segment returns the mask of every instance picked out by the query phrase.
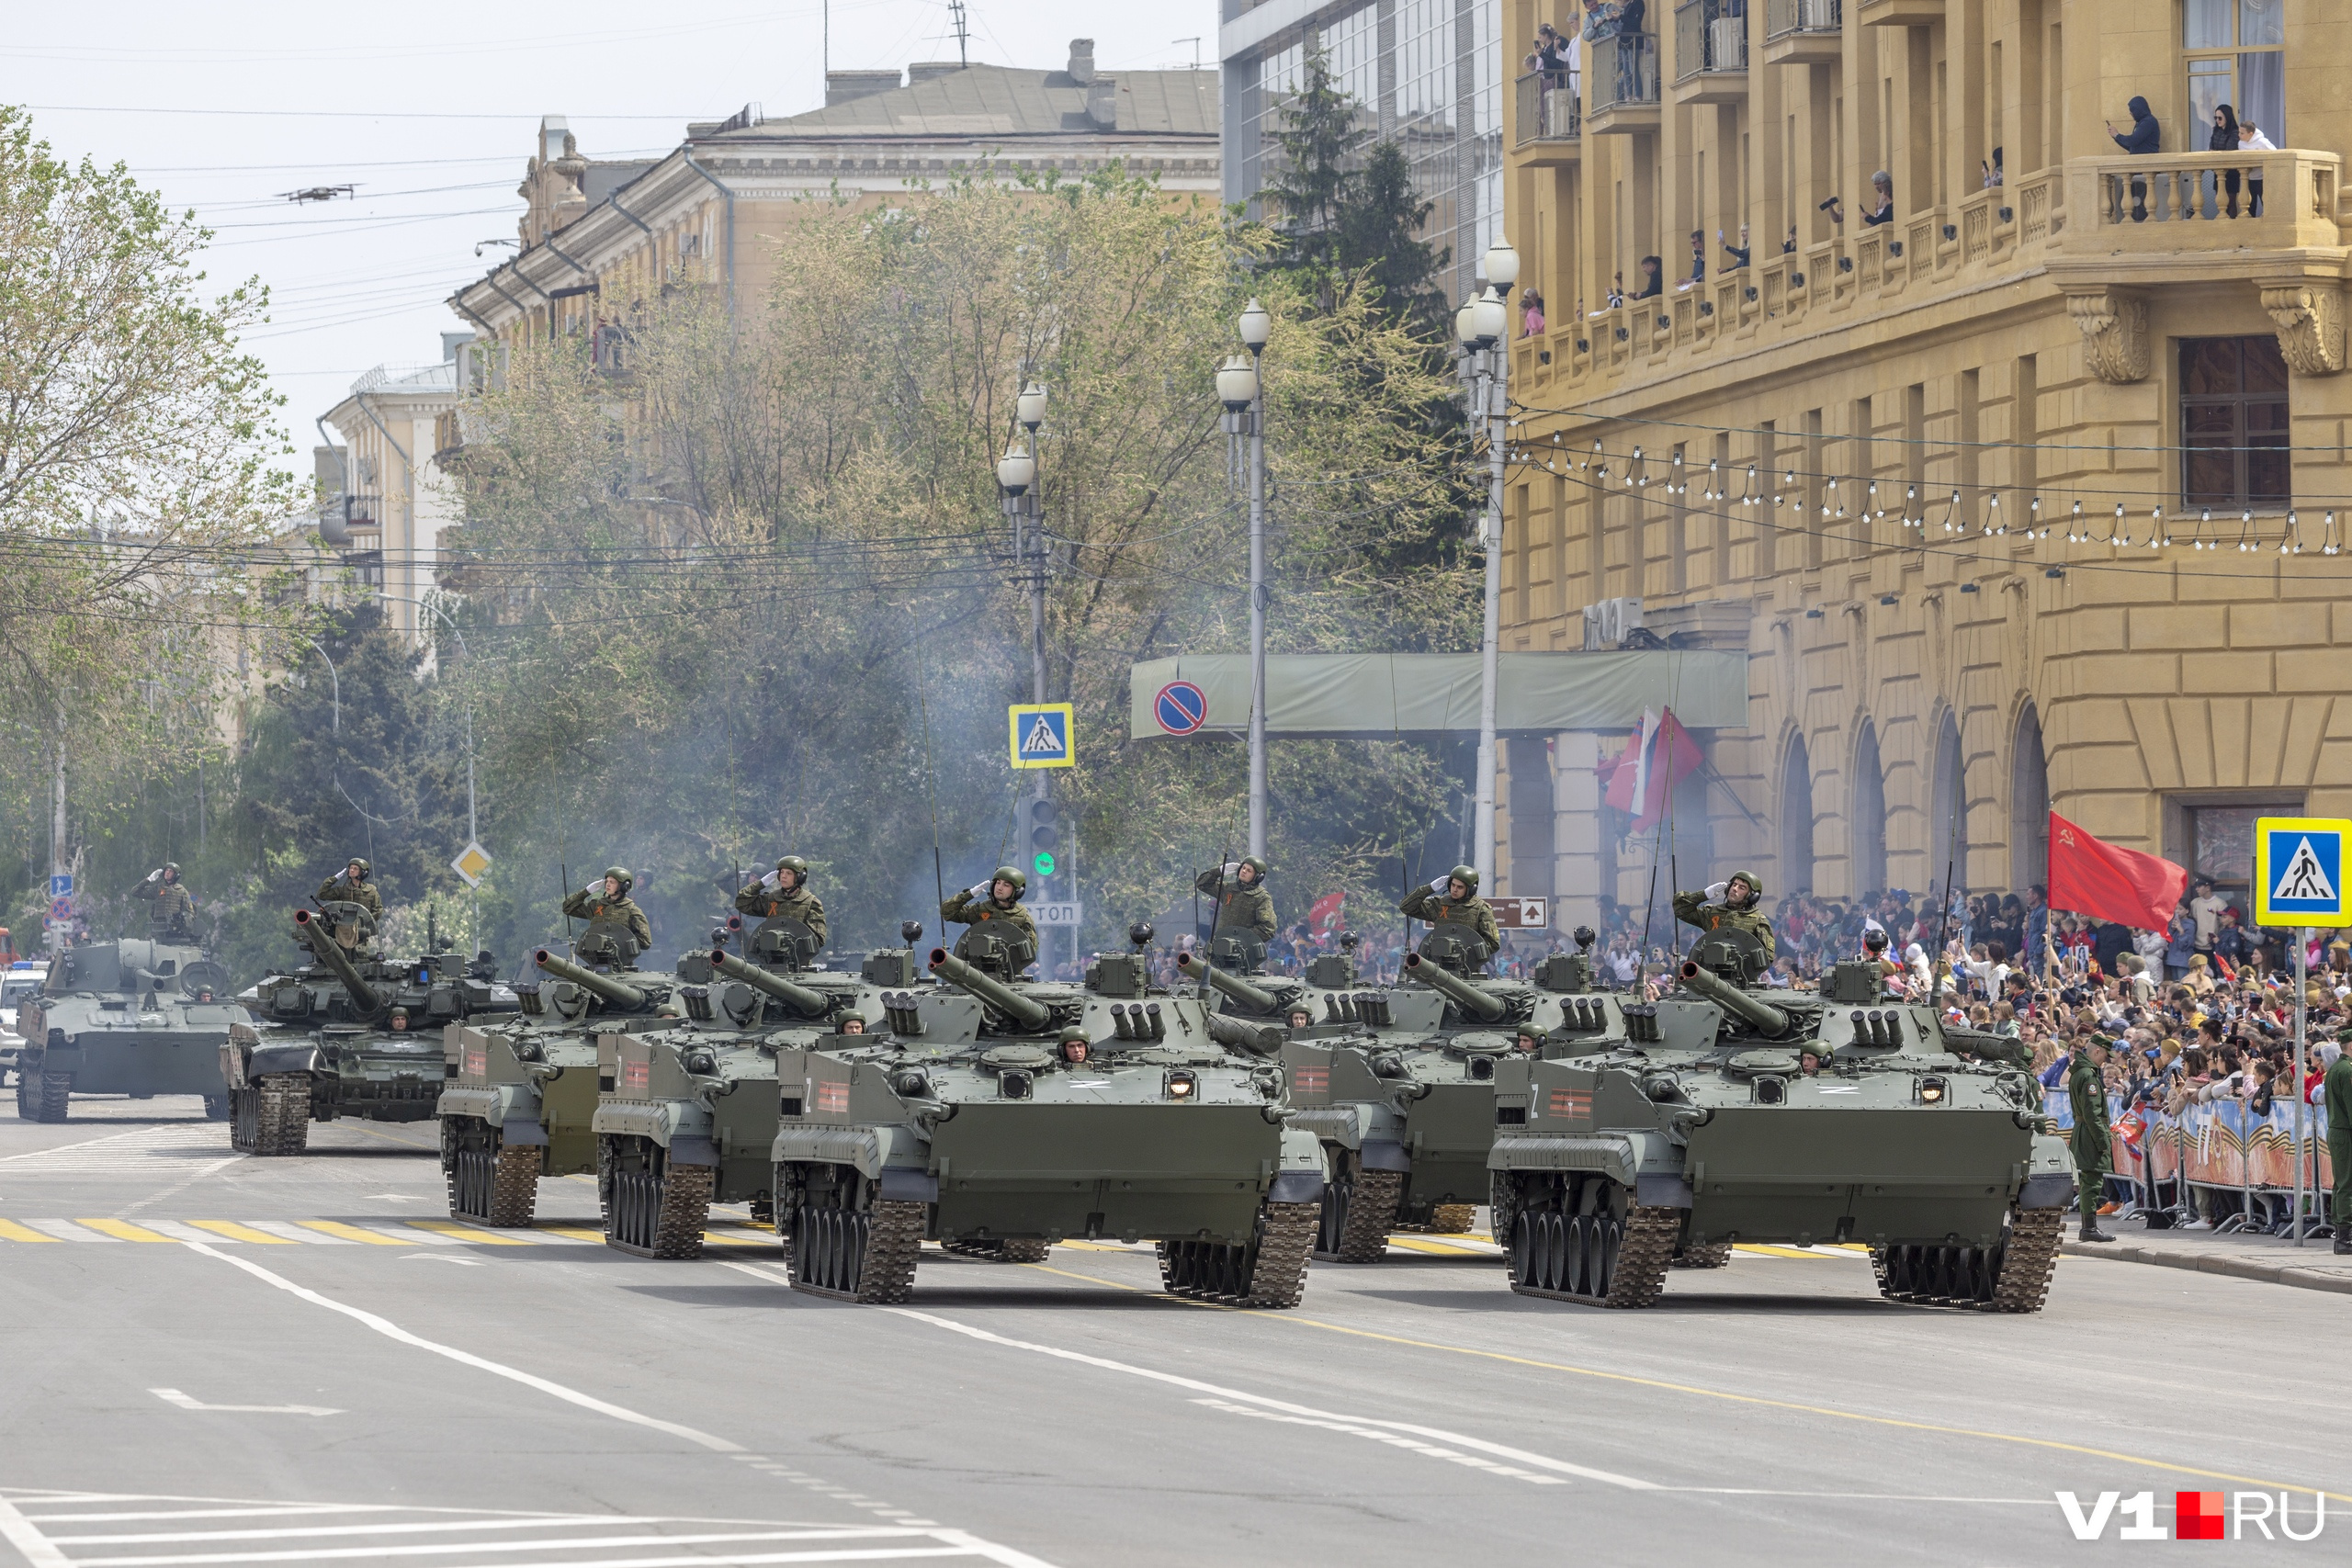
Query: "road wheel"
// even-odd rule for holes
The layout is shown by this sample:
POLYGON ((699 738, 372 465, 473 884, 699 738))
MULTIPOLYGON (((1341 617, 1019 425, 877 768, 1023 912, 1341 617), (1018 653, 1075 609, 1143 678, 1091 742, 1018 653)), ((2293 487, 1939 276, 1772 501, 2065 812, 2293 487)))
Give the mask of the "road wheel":
POLYGON ((74 1080, 72 1075, 43 1071, 40 1077, 35 1121, 43 1123, 61 1123, 67 1121, 70 1098, 74 1080))

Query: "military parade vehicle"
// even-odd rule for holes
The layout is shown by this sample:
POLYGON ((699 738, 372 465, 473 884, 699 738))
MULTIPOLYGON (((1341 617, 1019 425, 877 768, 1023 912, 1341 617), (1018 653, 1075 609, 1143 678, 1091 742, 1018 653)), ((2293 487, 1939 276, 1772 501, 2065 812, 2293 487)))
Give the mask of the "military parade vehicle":
MULTIPOLYGON (((686 1022, 650 1032, 607 1033, 598 1042, 607 1082, 593 1116, 607 1244, 641 1256, 679 1259, 700 1256, 708 1205, 746 1201, 755 1222, 772 1221, 779 1059, 836 1037, 852 1044, 885 1021, 884 990, 898 992, 917 984, 912 948, 876 950, 854 973, 814 966, 817 940, 801 921, 780 918, 763 922, 740 956, 721 945, 682 960, 679 968, 686 1022)), ((908 921, 901 932, 910 944, 923 927, 908 921)))
POLYGON ((1315 1135, 1291 1127, 1274 1029, 1213 1012, 1201 999, 1153 987, 1145 953, 1150 926, 1129 931, 1137 952, 1098 955, 1081 985, 1018 979, 1035 953, 1022 933, 975 926, 949 951, 933 949, 928 965, 943 985, 926 993, 899 990, 884 996, 887 1032, 779 1051, 780 1124, 774 1145, 775 1213, 796 1289, 865 1303, 906 1300, 924 1239, 1003 1259, 1036 1259, 1055 1242, 1076 1237, 1155 1241, 1165 1288, 1183 1297, 1261 1307, 1289 1307, 1300 1301, 1326 1176, 1315 1135))
POLYGON ((1513 1291, 1555 1300, 1623 1308, 1653 1304, 1676 1258, 1714 1261, 1736 1241, 1866 1245, 1883 1293, 1892 1300, 2001 1312, 2035 1312, 2043 1303, 2075 1184, 2066 1145, 2053 1134, 2018 1043, 1947 1030, 1934 1007, 1883 1000, 1875 964, 1837 964, 1817 992, 1757 988, 1768 955, 1751 932, 1718 928, 1696 942, 1670 996, 1623 1007, 1626 1035, 1598 1054, 1497 1064, 1491 1201, 1513 1291))
POLYGON ((1219 992, 1226 1005, 1261 1017, 1295 1016, 1301 1004, 1320 1004, 1317 1022, 1290 1030, 1281 1054, 1297 1127, 1314 1132, 1323 1144, 1331 1172, 1318 1221, 1317 1258, 1363 1264, 1384 1258, 1392 1230, 1465 1233, 1490 1182, 1486 1163, 1494 1134, 1493 1086, 1498 1064, 1513 1054, 1521 1027, 1542 1031, 1547 1055, 1586 1052, 1623 1032, 1621 1001, 1594 988, 1589 956, 1555 955, 1540 963, 1531 981, 1498 980, 1479 973, 1490 955, 1476 931, 1450 922, 1431 928, 1395 987, 1360 989, 1348 949, 1310 960, 1305 982, 1247 977, 1182 956, 1180 965, 1219 992))
POLYGON ((218 1055, 232 1029, 246 1023, 247 1012, 231 995, 229 975, 193 943, 129 938, 67 948, 51 956, 38 989, 17 999, 17 1032, 21 1038, 15 1064, 17 1114, 28 1121, 65 1122, 72 1095, 120 1094, 141 1100, 159 1095, 202 1095, 208 1117, 227 1118, 232 1106, 219 1077, 218 1055))
MULTIPOLYGON (((246 995, 254 1021, 235 1023, 217 1054, 216 1084, 228 1093, 232 1147, 259 1156, 303 1154, 311 1122, 347 1117, 387 1122, 418 1122, 434 1117, 446 1076, 446 1028, 483 1014, 513 1012, 520 1004, 514 989, 497 982, 486 953, 469 964, 458 953, 433 951, 407 961, 387 958, 377 943, 374 915, 360 903, 331 901, 293 912, 295 940, 309 958, 291 972, 266 976, 246 995)), ((427 948, 443 945, 430 934, 427 948)))

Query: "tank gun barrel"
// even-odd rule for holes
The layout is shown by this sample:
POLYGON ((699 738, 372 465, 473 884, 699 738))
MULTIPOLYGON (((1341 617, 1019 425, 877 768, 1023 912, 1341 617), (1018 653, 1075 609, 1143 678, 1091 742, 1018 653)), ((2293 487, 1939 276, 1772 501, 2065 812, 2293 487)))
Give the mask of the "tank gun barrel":
POLYGON ((311 910, 300 908, 293 912, 298 940, 304 942, 313 954, 333 972, 347 992, 356 1010, 364 1015, 372 1015, 382 1006, 379 994, 360 976, 356 968, 326 925, 311 910))
POLYGON ((1787 1014, 1781 1009, 1759 1000, 1693 962, 1684 962, 1679 972, 1683 986, 1741 1017, 1762 1032, 1775 1035, 1784 1032, 1790 1025, 1787 1014))
POLYGON ((749 964, 722 948, 714 949, 709 957, 715 971, 735 979, 739 979, 780 1000, 806 1017, 819 1017, 830 1010, 831 999, 821 992, 799 985, 769 971, 749 964))
POLYGON ((1206 983, 1251 1010, 1261 1014, 1271 1014, 1280 1010, 1283 1000, 1277 994, 1201 960, 1190 952, 1178 954, 1177 964, 1180 970, 1195 978, 1204 977, 1206 983))
POLYGON ((1500 1021, 1510 1010, 1503 1000, 1487 994, 1434 963, 1424 960, 1419 953, 1412 953, 1405 958, 1405 971, 1409 977, 1424 981, 1445 995, 1464 1011, 1486 1022, 1500 1021))
POLYGON ((578 985, 609 1004, 624 1009, 634 1010, 646 1007, 648 999, 646 993, 635 986, 595 972, 541 948, 534 954, 537 964, 545 973, 578 985))
POLYGON ((1030 1029, 1041 1028, 1051 1016, 1049 1010, 941 948, 933 949, 928 966, 944 980, 977 995, 992 1007, 1030 1029))

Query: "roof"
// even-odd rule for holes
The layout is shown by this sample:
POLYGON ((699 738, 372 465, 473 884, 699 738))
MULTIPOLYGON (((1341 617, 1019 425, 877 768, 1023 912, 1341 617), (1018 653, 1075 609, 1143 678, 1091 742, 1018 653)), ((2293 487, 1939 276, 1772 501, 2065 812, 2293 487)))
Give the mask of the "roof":
POLYGON ((582 192, 591 207, 602 201, 615 191, 624 187, 648 170, 655 166, 657 160, 589 162, 582 178, 582 192))
POLYGON ((1115 125, 1098 124, 1087 112, 1091 88, 1066 71, 1039 71, 976 64, 903 86, 843 101, 790 117, 697 139, 716 145, 784 138, 913 137, 1048 135, 1107 131, 1217 137, 1220 130, 1216 73, 1206 71, 1136 72, 1097 75, 1092 89, 1111 93, 1116 103, 1115 125))

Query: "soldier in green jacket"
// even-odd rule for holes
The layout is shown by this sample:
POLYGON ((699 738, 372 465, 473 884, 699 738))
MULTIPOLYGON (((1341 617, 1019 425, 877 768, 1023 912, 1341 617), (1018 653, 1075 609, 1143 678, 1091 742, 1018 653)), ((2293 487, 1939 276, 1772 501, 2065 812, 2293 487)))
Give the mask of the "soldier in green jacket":
POLYGON ((605 931, 630 936, 640 953, 651 946, 650 926, 641 908, 628 897, 635 878, 624 867, 613 866, 608 868, 601 883, 571 894, 560 908, 564 916, 588 919, 590 933, 605 931))
POLYGON ((2338 1031, 2339 1053, 2324 1076, 2322 1100, 2327 1122, 2327 1145, 2332 1165, 2333 1187, 2330 1213, 2334 1230, 2333 1253, 2340 1256, 2352 1255, 2352 1053, 2340 1048, 2352 1043, 2352 1024, 2338 1031))
POLYGON ((2103 1179, 2111 1169, 2111 1145, 2104 1069, 2110 1043, 2105 1037, 2093 1035, 2075 1053, 2068 1074, 2068 1089, 2073 1118, 2072 1150, 2077 1169, 2081 1222, 2079 1238, 2086 1242, 2109 1242, 2116 1239, 2097 1228, 2097 1212, 2103 1200, 2103 1179))
POLYGON ((1491 953, 1501 949, 1500 931, 1491 907, 1476 895, 1480 876, 1474 866, 1460 863, 1445 875, 1433 880, 1427 887, 1416 887, 1397 906, 1406 916, 1423 919, 1433 925, 1449 922, 1469 926, 1476 931, 1491 953))
POLYGON ((1217 898, 1217 911, 1211 936, 1231 933, 1253 935, 1260 942, 1271 942, 1279 931, 1272 901, 1263 885, 1269 870, 1266 861, 1253 855, 1199 874, 1195 881, 1198 891, 1217 898))
POLYGON ((820 950, 827 942, 828 931, 822 902, 808 890, 808 862, 798 855, 786 855, 779 860, 774 872, 750 881, 737 895, 734 902, 737 911, 766 920, 782 919, 798 921, 811 931, 820 950))
POLYGON ((176 863, 165 863, 134 888, 131 896, 152 901, 149 917, 151 937, 154 940, 182 942, 193 939, 194 900, 180 880, 180 868, 176 863))
POLYGON ((345 869, 324 881, 313 896, 318 903, 343 902, 357 904, 367 908, 379 921, 383 912, 382 899, 371 879, 371 867, 368 860, 355 856, 349 862, 345 869))
POLYGON ((1770 919, 1760 909, 1762 889, 1759 877, 1748 870, 1736 871, 1726 882, 1710 886, 1704 892, 1678 891, 1672 904, 1677 920, 1707 931, 1726 927, 1749 931, 1760 941, 1768 965, 1777 958, 1777 943, 1770 919))
POLYGON ((1025 938, 1034 954, 1037 945, 1036 929, 1027 911, 1019 906, 1026 886, 1025 874, 1012 866, 1000 866, 988 881, 978 884, 946 900, 940 908, 943 919, 969 925, 1010 927, 1025 938))

